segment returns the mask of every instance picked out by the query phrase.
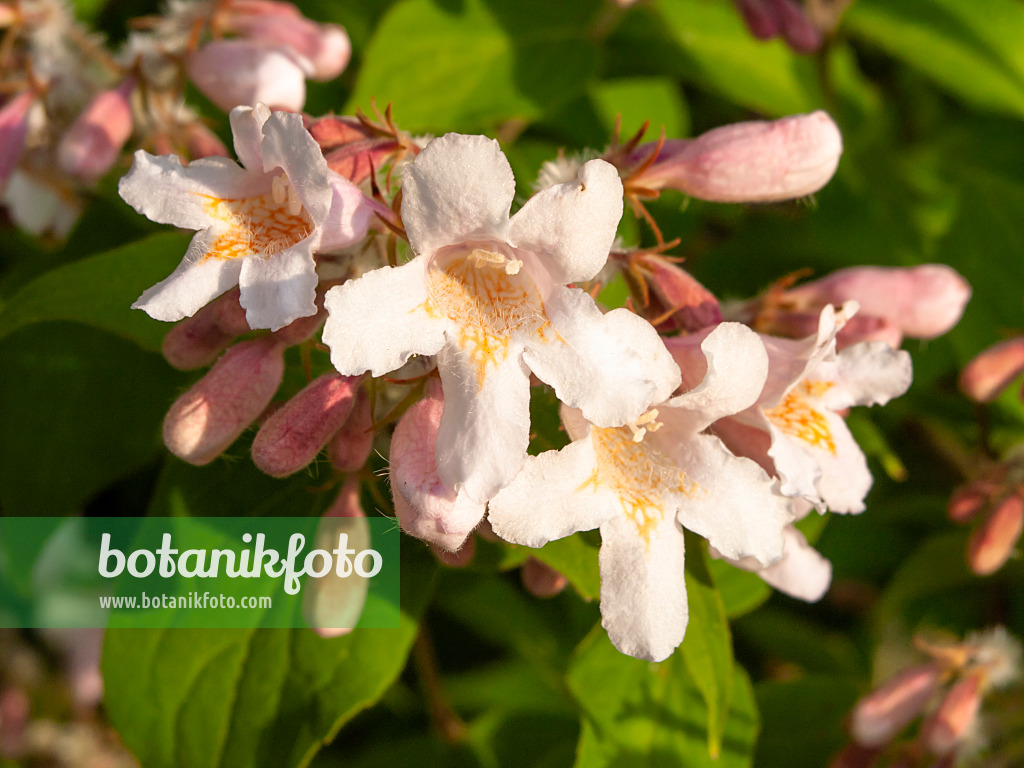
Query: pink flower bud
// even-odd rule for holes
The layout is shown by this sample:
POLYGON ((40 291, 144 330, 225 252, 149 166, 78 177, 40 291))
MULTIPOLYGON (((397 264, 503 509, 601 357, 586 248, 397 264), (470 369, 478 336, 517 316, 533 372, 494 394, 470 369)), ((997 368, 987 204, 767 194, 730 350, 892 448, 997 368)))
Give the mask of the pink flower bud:
POLYGON ((448 551, 437 545, 432 543, 427 544, 431 551, 438 560, 443 564, 452 568, 463 568, 468 566, 472 561, 475 554, 476 546, 476 538, 473 536, 469 536, 461 548, 455 551, 448 551))
POLYGON ((96 182, 113 167, 132 132, 133 120, 130 98, 135 86, 135 79, 128 79, 117 88, 102 92, 95 97, 77 118, 61 140, 57 151, 58 163, 62 171, 90 183, 96 182))
POLYGON ((831 179, 837 167, 842 150, 842 140, 838 127, 827 113, 819 111, 810 114, 788 117, 779 120, 738 123, 714 129, 693 140, 666 141, 661 153, 651 167, 632 180, 635 185, 652 189, 676 188, 693 197, 720 202, 768 202, 801 197, 817 191, 831 179))
POLYGON ((568 584, 567 578, 562 574, 536 558, 531 557, 526 560, 521 570, 521 578, 524 588, 537 598, 550 598, 562 592, 568 584))
POLYGON ((23 152, 28 131, 28 114, 37 97, 31 92, 23 92, 9 100, 0 110, 0 192, 4 189, 23 152))
POLYGON ((869 748, 853 743, 846 747, 829 762, 828 768, 873 768, 881 751, 879 748, 869 748))
POLYGON ((274 333, 275 338, 287 346, 293 346, 307 340, 317 333, 325 321, 327 315, 323 307, 322 294, 317 296, 317 312, 313 315, 297 319, 274 333))
POLYGON ((984 489, 973 484, 958 489, 950 498, 947 508, 947 513, 950 520, 956 523, 963 523, 974 519, 989 504, 990 494, 984 489))
POLYGON ((922 713, 928 702, 938 689, 942 669, 932 663, 907 669, 885 684, 858 701, 852 713, 851 734, 857 743, 866 747, 879 747, 888 743, 913 720, 922 713))
POLYGON ((195 159, 214 156, 230 157, 230 153, 220 138, 204 124, 198 121, 188 124, 184 129, 186 150, 190 158, 195 159))
POLYGON ((779 33, 779 24, 773 12, 763 0, 733 0, 749 30, 753 36, 759 39, 766 40, 776 37, 779 33))
POLYGON ((366 463, 371 453, 375 435, 372 428, 371 402, 364 387, 357 390, 351 413, 343 425, 328 442, 328 456, 335 469, 342 472, 358 472, 366 463))
POLYGON ((997 344, 984 351, 972 360, 962 372, 959 381, 961 390, 974 400, 981 402, 991 402, 1018 376, 1024 371, 1024 335, 997 344))
POLYGON ((921 740, 930 752, 939 756, 948 754, 953 751, 972 724, 976 716, 980 705, 982 692, 982 673, 973 673, 958 681, 950 690, 936 711, 923 724, 921 730, 921 740))
POLYGON ((209 364, 238 336, 250 331, 245 319, 245 312, 239 305, 239 290, 235 288, 201 309, 194 315, 179 322, 165 335, 162 345, 163 355, 171 365, 180 370, 193 370, 209 364))
POLYGON ((188 463, 199 466, 209 463, 226 449, 267 406, 280 384, 284 371, 283 346, 268 336, 238 343, 226 351, 206 375, 175 401, 164 420, 163 435, 165 444, 170 451, 188 463))
MULTIPOLYGON (((303 595, 303 615, 308 625, 322 637, 330 638, 348 634, 357 624, 364 608, 369 586, 368 580, 355 573, 340 578, 335 568, 330 573, 307 581, 303 595)), ((339 535, 347 536, 348 548, 357 552, 371 547, 370 532, 360 500, 360 481, 350 477, 344 484, 338 496, 320 520, 312 548, 330 551, 338 547, 339 535)))
POLYGON ((663 332, 678 330, 693 332, 722 322, 722 314, 717 298, 686 271, 668 259, 649 252, 640 252, 630 256, 631 267, 638 269, 653 295, 646 313, 650 320, 665 319, 656 326, 663 332))
POLYGON ((316 378, 273 414, 261 427, 252 445, 252 459, 259 469, 273 477, 285 477, 303 469, 311 463, 330 438, 344 423, 352 409, 356 389, 362 377, 346 377, 333 371, 316 378))
POLYGON ((301 111, 305 101, 305 74, 301 67, 286 53, 257 42, 234 39, 212 41, 193 53, 188 62, 188 73, 195 86, 217 106, 226 112, 238 105, 254 106, 259 101, 273 108, 291 111, 301 111))
POLYGON ((886 267, 855 267, 839 270, 821 279, 804 284, 786 292, 786 299, 818 308, 826 304, 841 304, 848 300, 856 300, 860 306, 859 314, 885 319, 913 338, 931 339, 946 333, 958 322, 971 295, 971 287, 961 275, 947 265, 928 264, 910 268, 886 267))
POLYGON ((973 572, 979 575, 988 575, 1000 569, 1011 555, 1024 527, 1024 500, 1020 495, 1014 494, 1005 498, 992 509, 987 518, 972 534, 968 544, 968 562, 973 572))
POLYGON ((344 28, 331 24, 318 24, 302 16, 298 9, 287 3, 264 2, 236 4, 225 18, 224 23, 225 28, 259 43, 272 47, 286 48, 295 55, 297 63, 304 67, 307 76, 317 80, 330 80, 340 75, 347 65, 351 56, 351 44, 344 28))
POLYGON ((783 37, 793 50, 800 53, 812 53, 821 47, 823 40, 821 33, 808 18, 801 7, 793 0, 766 0, 770 6, 778 23, 783 37))

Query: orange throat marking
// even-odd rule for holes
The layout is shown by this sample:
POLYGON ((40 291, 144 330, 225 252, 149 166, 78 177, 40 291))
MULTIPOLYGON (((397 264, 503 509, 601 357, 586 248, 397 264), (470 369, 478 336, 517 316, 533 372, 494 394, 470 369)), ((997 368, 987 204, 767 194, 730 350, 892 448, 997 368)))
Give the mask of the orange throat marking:
POLYGON ((678 466, 648 442, 637 441, 628 426, 617 428, 591 428, 591 438, 597 458, 595 471, 579 488, 602 486, 617 494, 624 514, 649 546, 652 531, 665 517, 664 495, 671 492, 691 496, 699 489, 678 466))
POLYGON ((766 417, 779 429, 784 433, 797 438, 809 444, 813 447, 823 449, 834 455, 836 454, 836 445, 823 407, 818 401, 834 385, 830 382, 804 380, 790 391, 778 406, 764 411, 766 417))
POLYGON ((208 215, 226 227, 216 238, 210 249, 202 258, 233 259, 249 256, 271 257, 308 237, 314 229, 312 221, 304 209, 300 208, 297 213, 291 212, 286 201, 278 202, 272 193, 240 199, 223 199, 203 195, 207 200, 205 205, 208 215))
POLYGON ((458 325, 458 345, 470 358, 474 365, 478 387, 482 387, 487 373, 507 359, 511 337, 515 333, 535 334, 543 340, 550 326, 538 289, 526 272, 519 269, 521 263, 479 248, 467 255, 456 257, 430 267, 427 280, 428 298, 424 308, 431 315, 448 317, 458 325))

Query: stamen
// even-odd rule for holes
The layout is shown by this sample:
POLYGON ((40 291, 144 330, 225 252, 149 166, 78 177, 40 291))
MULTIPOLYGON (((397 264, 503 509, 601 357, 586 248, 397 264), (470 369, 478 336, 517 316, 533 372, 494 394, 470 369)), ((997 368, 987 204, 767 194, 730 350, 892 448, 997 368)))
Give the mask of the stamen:
POLYGON ((658 409, 650 409, 642 415, 634 422, 625 425, 631 430, 633 442, 640 443, 648 432, 654 433, 664 425, 660 422, 656 421, 658 414, 658 409))
POLYGON ((509 275, 514 275, 518 274, 522 266, 523 262, 517 259, 507 259, 505 266, 505 272, 509 275))
POLYGON ((282 204, 289 198, 290 186, 287 177, 283 175, 274 176, 272 183, 272 198, 275 204, 282 204))
POLYGON ((290 215, 297 215, 302 211, 303 205, 301 200, 294 185, 286 182, 287 186, 287 210, 290 215))

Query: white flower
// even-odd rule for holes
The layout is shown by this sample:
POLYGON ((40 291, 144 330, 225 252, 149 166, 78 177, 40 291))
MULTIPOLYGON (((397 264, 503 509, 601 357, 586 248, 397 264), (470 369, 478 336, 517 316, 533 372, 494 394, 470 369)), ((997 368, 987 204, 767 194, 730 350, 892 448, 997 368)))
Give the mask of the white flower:
POLYGON ((237 107, 230 116, 236 152, 243 166, 221 157, 202 158, 184 166, 174 155, 154 156, 139 150, 133 165, 118 187, 122 198, 152 220, 198 231, 179 267, 166 279, 144 292, 132 308, 142 308, 157 320, 176 321, 192 314, 237 283, 250 327, 277 330, 298 318, 313 315, 317 280, 313 252, 338 248, 359 240, 365 235, 370 213, 365 196, 347 180, 329 171, 319 148, 297 114, 273 113, 262 103, 255 108, 237 107))
POLYGON ((529 373, 554 387, 559 398, 602 426, 616 426, 638 418, 650 403, 665 399, 679 383, 679 372, 653 327, 626 309, 602 315, 589 294, 565 284, 591 279, 605 263, 622 209, 622 189, 616 169, 600 160, 583 164, 576 181, 550 188, 532 197, 514 217, 508 217, 515 190, 512 171, 497 143, 484 137, 449 134, 432 141, 403 172, 402 217, 415 257, 403 266, 381 268, 328 291, 325 302, 329 315, 322 338, 330 345, 333 365, 350 376, 369 370, 378 377, 401 366, 413 354, 436 355, 444 393, 444 409, 437 441, 438 472, 445 485, 479 503, 488 500, 517 474, 526 455, 529 432, 529 373))
POLYGON ((600 527, 601 608, 603 624, 616 648, 630 655, 660 662, 682 642, 689 619, 684 580, 684 527, 704 536, 721 554, 734 559, 749 557, 766 566, 781 555, 790 501, 775 493, 775 484, 755 462, 733 456, 717 438, 702 432, 717 419, 748 407, 756 398, 767 376, 767 357, 758 335, 738 323, 718 325, 701 344, 705 372, 698 386, 665 402, 633 424, 618 428, 600 428, 587 423, 577 412, 563 408, 563 422, 574 441, 563 449, 528 458, 521 474, 489 503, 489 520, 495 532, 507 541, 535 547, 578 531, 600 527))

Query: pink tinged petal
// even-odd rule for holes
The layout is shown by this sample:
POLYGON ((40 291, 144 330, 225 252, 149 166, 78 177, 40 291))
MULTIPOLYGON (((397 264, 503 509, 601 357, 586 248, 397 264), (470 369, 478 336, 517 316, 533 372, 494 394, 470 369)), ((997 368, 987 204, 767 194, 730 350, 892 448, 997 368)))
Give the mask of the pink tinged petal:
POLYGON ((263 138, 261 148, 264 172, 270 173, 279 168, 284 171, 315 226, 319 227, 326 220, 331 207, 334 193, 327 164, 317 143, 305 128, 300 115, 282 112, 273 112, 262 126, 263 138))
POLYGON ((340 472, 357 472, 364 467, 371 453, 375 436, 373 428, 370 399, 364 388, 358 388, 350 415, 338 432, 332 437, 328 445, 328 457, 333 467, 340 472))
POLYGON ((512 218, 509 225, 508 239, 513 246, 537 253, 544 259, 544 265, 556 283, 582 282, 593 278, 606 263, 623 209, 621 180, 615 167, 602 160, 591 160, 580 168, 577 180, 549 187, 531 197, 512 218))
POLYGON ((828 390, 823 397, 824 402, 833 410, 839 410, 856 405, 883 405, 906 392, 912 381, 912 363, 909 353, 901 350, 894 350, 883 342, 864 342, 847 348, 839 353, 836 385, 828 390))
POLYGON ((191 370, 210 364, 237 336, 248 332, 249 328, 244 319, 244 313, 238 303, 239 293, 237 289, 227 293, 170 329, 163 339, 162 350, 164 357, 172 366, 181 370, 191 370), (237 317, 241 313, 241 324, 237 317))
POLYGON ((348 246, 361 240, 366 236, 369 225, 374 215, 373 201, 366 197, 359 188, 343 177, 331 171, 329 178, 331 197, 329 212, 322 226, 318 251, 328 252, 348 246))
POLYGON ((653 294, 651 305, 645 308, 649 317, 657 318, 672 313, 658 326, 662 331, 681 330, 691 333, 722 323, 723 317, 717 298, 686 271, 668 259, 653 253, 638 253, 630 259, 632 267, 638 268, 645 277, 650 290, 653 294))
POLYGON ((489 503, 488 519, 495 533, 508 542, 533 547, 541 547, 549 541, 562 538, 578 531, 593 530, 621 512, 617 497, 598 485, 596 455, 589 435, 557 451, 551 451, 527 458, 522 470, 512 483, 498 493, 489 503))
POLYGON ((671 187, 697 198, 721 202, 768 202, 796 198, 814 193, 826 184, 835 173, 842 151, 842 139, 838 128, 827 112, 817 112, 770 121, 749 122, 720 127, 678 145, 671 141, 667 142, 658 161, 637 178, 637 183, 656 189, 671 187))
POLYGON ((411 407, 400 420, 393 435, 390 454, 390 477, 396 513, 403 529, 412 535, 450 551, 458 550, 484 516, 485 504, 471 500, 464 492, 457 493, 442 481, 437 472, 435 448, 444 405, 440 399, 428 392, 428 396, 411 407))
POLYGON ((772 587, 792 597, 808 602, 816 602, 821 599, 831 584, 832 572, 831 563, 810 546, 801 532, 789 525, 784 531, 785 546, 782 558, 771 565, 758 570, 758 575, 772 587))
POLYGON ((993 508, 985 519, 973 532, 968 543, 968 564, 973 572, 980 575, 989 575, 1000 569, 1013 553, 1014 549, 1024 530, 1024 498, 1015 494, 1004 499, 993 508))
POLYGON ((770 5, 779 24, 782 36, 794 51, 802 53, 812 53, 821 47, 823 40, 821 33, 805 14, 801 6, 792 0, 766 0, 770 5))
POLYGON ((522 361, 520 353, 513 347, 504 358, 491 364, 481 380, 476 362, 468 353, 450 344, 438 353, 438 365, 445 401, 437 439, 437 471, 448 486, 482 504, 511 482, 523 466, 529 441, 529 372, 522 361))
POLYGON ((898 349, 902 343, 903 333, 897 325, 884 318, 866 315, 858 315, 851 318, 841 330, 837 336, 837 345, 840 350, 846 347, 862 342, 871 342, 876 341, 883 342, 894 349, 898 349))
POLYGON ((879 747, 887 744, 924 711, 925 707, 938 690, 942 676, 942 669, 933 663, 909 668, 882 686, 858 701, 852 713, 850 726, 851 734, 858 744, 867 747, 879 747))
POLYGON ((975 357, 962 372, 959 381, 960 389, 974 400, 981 402, 991 402, 1016 378, 1024 371, 1024 335, 996 344, 975 357))
POLYGON ((862 314, 884 318, 902 330, 906 335, 916 338, 933 338, 947 332, 958 322, 971 295, 971 285, 951 267, 939 264, 926 264, 911 268, 883 267, 855 267, 844 269, 786 292, 786 299, 816 304, 830 303, 837 304, 854 299, 860 304, 862 314))
POLYGON ((654 328, 643 319, 627 310, 619 309, 602 315, 591 297, 579 289, 558 286, 554 288, 545 305, 545 311, 551 323, 551 330, 525 338, 524 362, 538 378, 554 387, 559 400, 572 407, 581 409, 586 419, 601 427, 619 426, 636 419, 650 406, 666 399, 679 384, 679 371, 654 328))
POLYGON ((269 192, 269 181, 259 176, 255 177, 232 161, 218 157, 205 158, 191 162, 188 166, 182 166, 179 158, 173 155, 155 156, 140 150, 135 153, 132 167, 119 183, 119 194, 133 208, 153 221, 193 230, 202 230, 215 224, 217 220, 211 211, 211 204, 223 200, 234 200, 269 192))
MULTIPOLYGON (((240 305, 246 309, 246 316, 249 326, 254 329, 265 328, 275 331, 288 325, 298 318, 316 315, 316 287, 318 283, 314 260, 310 251, 310 243, 308 239, 282 252, 266 256, 252 256, 242 259, 238 283, 241 290, 240 305)), ((219 261, 212 258, 206 261, 219 261)))
MULTIPOLYGON (((357 625, 362 613, 369 588, 369 581, 355 573, 340 578, 334 568, 323 577, 308 579, 303 594, 302 612, 307 624, 322 637, 336 637, 349 633, 357 625)), ((338 547, 340 535, 346 536, 347 547, 358 552, 372 547, 371 534, 359 499, 360 482, 353 478, 346 481, 338 496, 320 520, 311 549, 331 550, 338 547)))
POLYGON ((341 428, 351 412, 360 378, 346 377, 336 373, 327 373, 315 379, 270 416, 260 429, 253 443, 251 451, 254 464, 262 471, 274 477, 286 477, 308 466, 316 457, 332 435, 341 428))
POLYGON ((146 290, 132 306, 133 309, 141 309, 157 320, 172 322, 191 316, 214 299, 238 284, 245 259, 206 258, 217 237, 208 230, 195 234, 183 260, 171 275, 156 285, 146 290))
POLYGON ((351 58, 351 43, 343 28, 332 24, 318 24, 300 15, 273 13, 269 14, 235 14, 228 17, 227 24, 231 30, 252 40, 273 47, 286 47, 295 54, 309 77, 319 80, 331 80, 341 74, 351 58))
POLYGON ((569 583, 566 576, 537 559, 530 556, 524 564, 521 571, 521 578, 524 588, 534 596, 540 598, 549 598, 561 593, 569 583))
POLYGON ((403 171, 402 219, 415 254, 430 254, 442 246, 458 243, 475 238, 505 240, 509 210, 516 190, 513 173, 497 141, 481 136, 469 136, 450 133, 431 141, 403 171))
MULTIPOLYGON (((711 433, 720 438, 732 454, 753 460, 769 475, 775 474, 775 465, 768 453, 771 446, 771 438, 763 421, 754 414, 758 427, 748 422, 748 416, 752 413, 749 409, 739 418, 724 418, 716 421, 710 429, 711 433)), ((791 496, 783 489, 784 494, 791 496)))
POLYGON ((668 515, 651 530, 648 539, 638 534, 636 526, 624 516, 617 516, 601 526, 602 543, 599 558, 601 578, 600 604, 603 624, 612 643, 621 653, 654 662, 665 660, 683 640, 688 622, 688 609, 685 584, 683 533, 668 515))
POLYGON ((415 259, 401 267, 385 267, 365 274, 356 280, 349 281, 328 291, 324 303, 329 315, 324 327, 323 340, 331 349, 331 361, 338 371, 347 375, 356 375, 368 371, 379 377, 399 368, 414 354, 436 355, 444 344, 444 333, 451 323, 428 310, 425 260, 415 259))
POLYGON ((921 740, 931 753, 940 756, 952 753, 968 733, 977 716, 984 688, 984 671, 974 671, 956 683, 947 694, 937 710, 921 725, 921 740))
POLYGON ((650 437, 676 464, 697 487, 675 499, 678 510, 676 518, 682 526, 701 535, 726 558, 735 559, 752 556, 766 567, 783 554, 783 530, 791 519, 790 500, 776 493, 775 484, 755 462, 732 455, 718 438, 708 435, 693 435, 683 441, 669 441, 670 424, 650 437))
POLYGON ((740 12, 749 30, 754 37, 764 40, 770 39, 778 35, 779 25, 775 16, 763 0, 733 0, 736 6, 740 12))
MULTIPOLYGON (((666 404, 672 415, 666 415, 684 434, 700 432, 719 419, 742 411, 757 401, 768 374, 768 357, 763 343, 758 335, 742 324, 729 322, 720 324, 706 332, 699 348, 705 360, 705 374, 699 385, 688 391, 669 400, 666 404)), ((680 346, 692 348, 690 344, 676 342, 680 346)))
POLYGON ((4 188, 23 152, 28 131, 28 112, 37 99, 33 92, 26 91, 10 99, 0 110, 0 191, 4 188))
POLYGON ((186 126, 184 130, 185 136, 185 145, 189 156, 193 158, 201 158, 215 156, 227 157, 229 153, 226 147, 219 137, 203 123, 193 122, 186 126))
POLYGON ((210 41, 189 57, 187 64, 189 77, 199 90, 221 109, 227 112, 236 106, 263 103, 272 107, 292 111, 302 110, 305 100, 305 74, 301 66, 284 51, 246 40, 233 39, 210 41))
POLYGON ((133 120, 130 98, 135 86, 135 79, 128 79, 118 88, 102 92, 89 103, 61 139, 57 149, 58 165, 64 173, 78 177, 90 183, 97 181, 113 167, 132 132, 133 120))
POLYGON ((263 127, 272 112, 264 103, 258 103, 253 106, 241 105, 236 107, 230 111, 229 118, 232 134, 235 153, 244 168, 252 173, 263 173, 264 169, 262 145, 263 141, 263 127))
POLYGON ((283 346, 268 337, 237 343, 223 355, 204 377, 175 401, 164 420, 163 435, 167 448, 178 457, 197 466, 207 464, 223 452, 265 409, 279 386, 283 375, 283 346))

